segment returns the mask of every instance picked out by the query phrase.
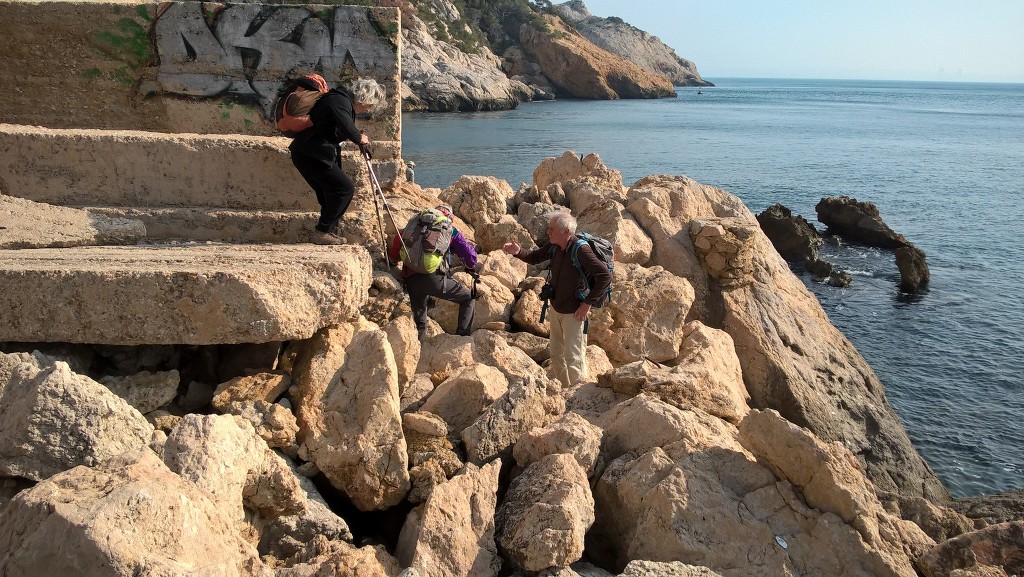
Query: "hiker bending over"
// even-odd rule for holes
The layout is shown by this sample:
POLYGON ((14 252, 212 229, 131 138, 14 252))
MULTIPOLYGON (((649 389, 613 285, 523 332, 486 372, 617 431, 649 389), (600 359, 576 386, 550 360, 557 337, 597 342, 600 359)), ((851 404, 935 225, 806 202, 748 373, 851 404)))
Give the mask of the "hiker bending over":
POLYGON ((461 259, 467 269, 475 274, 478 258, 476 250, 454 226, 452 220, 452 209, 447 205, 440 205, 434 209, 426 209, 413 216, 402 232, 394 235, 388 254, 391 262, 402 260, 401 278, 410 298, 414 321, 418 332, 418 338, 422 342, 426 336, 428 297, 433 297, 459 304, 459 308, 456 335, 470 335, 475 310, 475 301, 471 290, 450 276, 450 252, 461 259))
POLYGON ((326 83, 320 75, 311 74, 295 81, 296 89, 284 102, 286 116, 298 116, 307 111, 311 126, 297 133, 289 147, 293 164, 314 191, 321 208, 319 219, 312 234, 312 241, 318 244, 343 244, 346 240, 338 234, 338 223, 352 201, 355 189, 353 181, 341 170, 339 148, 342 142, 351 141, 362 147, 369 146, 370 139, 358 130, 355 123, 355 115, 369 112, 383 102, 385 94, 383 88, 372 79, 357 79, 350 89, 336 88, 328 91, 326 83))
POLYGON ((576 235, 577 221, 568 211, 558 211, 551 216, 547 230, 548 241, 532 252, 524 254, 520 245, 514 241, 503 245, 503 251, 530 264, 536 264, 551 259, 549 283, 553 290, 551 306, 554 310, 549 313, 549 349, 554 376, 567 388, 588 380, 586 355, 587 337, 584 331, 584 324, 592 307, 599 305, 612 281, 612 276, 607 267, 594 253, 586 242, 579 243, 576 235), (586 280, 580 270, 573 265, 570 248, 578 245, 576 255, 582 269, 593 281, 588 293, 586 280), (579 298, 585 292, 585 298, 579 298))

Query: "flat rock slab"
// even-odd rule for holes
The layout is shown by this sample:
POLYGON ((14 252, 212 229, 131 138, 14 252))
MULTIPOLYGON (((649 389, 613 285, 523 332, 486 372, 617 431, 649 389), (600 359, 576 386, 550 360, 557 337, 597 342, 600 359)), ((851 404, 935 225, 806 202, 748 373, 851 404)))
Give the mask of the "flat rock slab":
POLYGON ((51 205, 0 194, 0 249, 64 247, 94 245, 128 245, 135 244, 146 237, 146 229, 141 220, 106 216, 79 209, 51 205))
POLYGON ((372 263, 368 251, 360 246, 272 245, 238 245, 205 244, 172 246, 92 247, 61 249, 0 250, 0 341, 112 344, 199 344, 256 343, 308 338, 321 328, 355 319, 365 302, 372 279, 372 263))

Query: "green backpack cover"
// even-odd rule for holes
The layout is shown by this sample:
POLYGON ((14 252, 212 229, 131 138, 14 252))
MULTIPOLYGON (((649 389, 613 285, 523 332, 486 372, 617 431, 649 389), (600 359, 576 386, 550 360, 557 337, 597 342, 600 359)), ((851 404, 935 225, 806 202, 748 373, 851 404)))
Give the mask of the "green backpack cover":
POLYGON ((454 230, 452 221, 437 209, 426 209, 411 218, 401 233, 405 245, 400 252, 404 267, 421 274, 432 274, 438 271, 447 272, 448 268, 447 256, 454 230))

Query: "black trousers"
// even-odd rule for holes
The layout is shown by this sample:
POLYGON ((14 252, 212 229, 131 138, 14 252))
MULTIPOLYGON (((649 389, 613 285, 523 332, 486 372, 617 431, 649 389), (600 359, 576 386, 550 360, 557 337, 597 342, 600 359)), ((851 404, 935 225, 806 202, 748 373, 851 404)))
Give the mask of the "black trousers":
POLYGON ((433 297, 459 304, 459 309, 456 335, 470 335, 475 311, 475 302, 469 289, 455 279, 442 274, 413 274, 405 279, 405 285, 410 298, 414 321, 418 331, 419 340, 423 342, 426 332, 426 323, 428 307, 428 297, 433 297))
POLYGON ((353 182, 341 169, 336 163, 329 165, 320 160, 298 153, 292 152, 291 158, 293 164, 301 175, 314 191, 321 210, 316 229, 324 232, 335 231, 342 216, 352 201, 355 190, 353 182))

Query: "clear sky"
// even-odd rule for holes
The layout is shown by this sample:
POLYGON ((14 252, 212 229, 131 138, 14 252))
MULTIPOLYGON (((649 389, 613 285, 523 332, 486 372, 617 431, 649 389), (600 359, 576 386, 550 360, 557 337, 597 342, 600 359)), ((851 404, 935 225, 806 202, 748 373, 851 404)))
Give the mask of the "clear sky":
POLYGON ((583 0, 592 14, 604 17, 615 16, 658 37, 676 51, 677 55, 695 62, 702 77, 755 77, 956 81, 1024 83, 1024 0, 648 0, 583 0))

